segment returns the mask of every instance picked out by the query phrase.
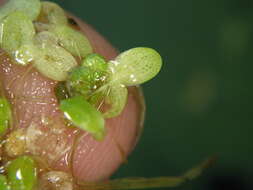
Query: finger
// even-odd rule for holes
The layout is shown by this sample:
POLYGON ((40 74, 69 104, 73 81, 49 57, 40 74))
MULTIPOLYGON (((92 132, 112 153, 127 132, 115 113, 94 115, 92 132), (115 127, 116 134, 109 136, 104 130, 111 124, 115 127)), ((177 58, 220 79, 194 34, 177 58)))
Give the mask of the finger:
MULTIPOLYGON (((44 77, 33 68, 14 65, 5 53, 1 51, 0 68, 1 80, 6 95, 12 104, 14 117, 14 128, 25 128, 27 136, 27 147, 30 153, 40 157, 51 167, 56 170, 61 170, 72 173, 79 180, 95 181, 107 178, 117 169, 122 162, 124 153, 127 155, 132 149, 136 143, 142 121, 142 116, 143 106, 141 102, 140 94, 136 88, 129 89, 128 103, 120 116, 106 121, 107 137, 101 142, 97 142, 89 135, 78 130, 66 127, 62 114, 59 110, 57 101, 54 93, 54 89, 56 82, 44 77)), ((100 53, 108 59, 115 57, 117 53, 115 49, 101 36, 91 27, 77 19, 81 29, 91 42, 95 52, 100 53)))
POLYGON ((7 0, 0 0, 0 6, 2 6, 6 1, 7 0))

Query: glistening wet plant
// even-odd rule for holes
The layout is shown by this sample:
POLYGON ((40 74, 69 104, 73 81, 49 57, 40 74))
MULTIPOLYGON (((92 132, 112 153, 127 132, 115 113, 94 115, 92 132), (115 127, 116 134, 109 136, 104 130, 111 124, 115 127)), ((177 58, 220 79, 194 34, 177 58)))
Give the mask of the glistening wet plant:
MULTIPOLYGON (((18 77, 9 81, 7 86, 1 88, 0 107, 1 162, 0 188, 4 190, 47 190, 110 189, 128 189, 162 187, 174 187, 188 180, 196 177, 210 164, 211 160, 207 160, 198 166, 178 177, 162 177, 147 179, 143 178, 110 180, 99 182, 91 182, 78 179, 73 173, 73 156, 80 133, 85 132, 92 136, 96 141, 103 142, 107 136, 105 124, 106 119, 118 117, 123 111, 126 106, 129 93, 129 87, 141 85, 156 76, 162 67, 162 57, 153 49, 145 47, 136 47, 123 52, 112 60, 108 60, 94 51, 88 38, 82 33, 69 24, 76 23, 68 19, 63 9, 54 3, 35 0, 9 0, 0 10, 0 46, 5 59, 1 64, 10 63, 4 71, 7 76, 15 66, 24 72, 18 77), (26 101, 28 95, 20 93, 26 90, 17 87, 18 95, 8 92, 16 80, 23 81, 31 70, 37 71, 32 74, 44 79, 43 85, 52 85, 54 89, 54 98, 49 99, 47 103, 52 104, 56 107, 53 113, 57 111, 59 119, 46 117, 43 111, 39 112, 39 121, 32 121, 24 127, 19 127, 25 123, 26 118, 20 118, 17 109, 14 105, 21 99, 27 104, 33 103, 37 105, 45 104, 45 99, 52 89, 42 92, 45 94, 29 94, 30 99, 26 101), (62 171, 53 169, 52 165, 62 157, 67 152, 66 161, 67 169, 62 171), (78 137, 69 144, 67 131, 71 131, 78 137), (47 151, 41 151, 40 142, 45 142, 44 147, 47 151), (59 124, 59 120, 64 121, 64 126, 59 124)), ((24 85, 29 88, 28 84, 24 85)))

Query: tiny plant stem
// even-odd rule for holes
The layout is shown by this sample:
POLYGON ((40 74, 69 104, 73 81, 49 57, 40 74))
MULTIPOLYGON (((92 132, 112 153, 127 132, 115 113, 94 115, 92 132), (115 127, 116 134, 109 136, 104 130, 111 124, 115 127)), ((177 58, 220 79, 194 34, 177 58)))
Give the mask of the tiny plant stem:
POLYGON ((176 187, 184 183, 197 177, 203 172, 203 170, 210 166, 210 165, 217 159, 213 157, 206 160, 197 166, 184 173, 183 175, 176 177, 166 177, 144 178, 129 178, 117 179, 109 181, 103 182, 86 183, 82 183, 83 190, 117 190, 138 189, 156 188, 169 187, 176 187))

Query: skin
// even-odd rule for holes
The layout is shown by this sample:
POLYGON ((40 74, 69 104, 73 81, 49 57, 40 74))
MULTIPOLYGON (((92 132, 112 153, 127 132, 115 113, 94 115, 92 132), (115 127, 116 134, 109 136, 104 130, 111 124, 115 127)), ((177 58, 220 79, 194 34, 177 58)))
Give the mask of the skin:
MULTIPOLYGON (((39 138, 34 151, 49 163, 49 167, 58 170, 70 172, 79 180, 92 181, 97 181, 109 178, 125 160, 125 156, 131 152, 136 144, 141 131, 144 107, 141 92, 135 87, 129 88, 128 102, 123 112, 118 117, 106 120, 107 135, 103 142, 96 142, 89 134, 77 130, 64 127, 64 121, 61 113, 58 108, 58 104, 53 90, 56 83, 53 81, 44 77, 33 68, 27 72, 29 68, 11 64, 5 53, 1 50, 0 63, 0 79, 7 97, 13 106, 13 110, 17 116, 14 122, 15 128, 29 128, 31 124, 36 125, 41 131, 43 127, 41 120, 42 115, 46 118, 52 119, 62 132, 56 133, 49 129, 45 129, 46 138, 39 138), (60 144, 64 144, 64 148, 60 149, 55 139, 59 140, 60 144), (41 98, 38 105, 38 100, 32 101, 34 96, 41 98), (63 152, 62 154, 56 155, 57 152, 63 152), (72 155, 70 160, 68 155, 72 155), (73 152, 73 145, 75 148, 73 152)), ((101 54, 108 60, 115 58, 118 53, 116 49, 89 25, 70 15, 71 17, 75 19, 80 27, 81 31, 85 33, 94 48, 94 52, 101 54)), ((0 5, 4 2, 0 0, 0 5)))

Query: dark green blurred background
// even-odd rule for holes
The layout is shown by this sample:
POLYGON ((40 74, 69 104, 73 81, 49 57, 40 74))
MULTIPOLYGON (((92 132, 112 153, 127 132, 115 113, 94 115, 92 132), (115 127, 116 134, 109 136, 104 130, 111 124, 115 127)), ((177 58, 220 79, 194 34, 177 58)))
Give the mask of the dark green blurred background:
POLYGON ((91 24, 121 51, 137 46, 151 46, 160 52, 164 60, 164 65, 159 76, 144 86, 147 106, 146 124, 143 136, 134 153, 130 156, 128 164, 123 166, 113 177, 139 176, 148 177, 154 176, 177 175, 208 157, 214 155, 219 156, 216 164, 205 172, 201 177, 178 188, 175 190, 218 190, 222 189, 235 190, 245 190, 253 189, 253 150, 252 100, 252 66, 253 60, 252 56, 253 42, 253 0, 124 0, 109 0, 105 1, 99 0, 88 1, 84 0, 57 0, 62 6, 91 24))

